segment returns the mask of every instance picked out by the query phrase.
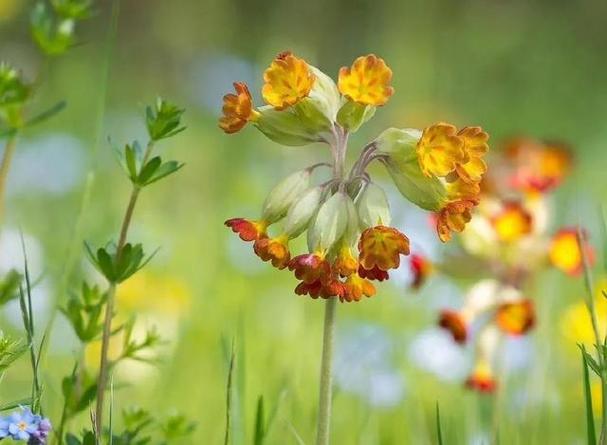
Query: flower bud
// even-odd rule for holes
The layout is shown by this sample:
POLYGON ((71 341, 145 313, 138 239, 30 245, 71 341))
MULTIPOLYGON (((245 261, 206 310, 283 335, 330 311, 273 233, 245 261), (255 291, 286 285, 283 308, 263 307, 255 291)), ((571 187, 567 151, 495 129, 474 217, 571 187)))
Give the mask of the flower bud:
POLYGON ((314 222, 311 228, 308 232, 308 247, 311 252, 319 251, 324 252, 328 251, 345 233, 348 223, 348 201, 350 198, 344 193, 339 191, 323 203, 318 212, 314 222))
POLYGON ((436 211, 440 210, 448 200, 448 190, 444 181, 434 176, 425 176, 419 165, 416 149, 417 142, 421 136, 421 131, 414 129, 402 129, 390 128, 382 133, 377 139, 378 153, 387 155, 386 166, 396 186, 404 197, 424 210, 436 211))
POLYGON ((284 179, 271 190, 264 203, 262 213, 262 219, 269 224, 276 222, 285 216, 289 208, 295 201, 309 186, 311 173, 309 169, 306 169, 295 172, 284 179))
POLYGON ((309 66, 311 72, 315 77, 315 82, 308 96, 295 105, 294 110, 306 127, 313 131, 320 133, 330 131, 335 120, 341 103, 341 98, 335 82, 331 78, 321 71, 313 66, 309 66))
POLYGON ((360 222, 360 227, 363 229, 374 226, 380 225, 389 226, 391 221, 390 209, 387 197, 383 189, 374 183, 369 183, 362 193, 357 203, 358 211, 358 215, 360 222))
POLYGON ((320 204, 322 193, 322 187, 318 186, 309 189, 300 196, 297 199, 289 209, 287 214, 284 232, 292 239, 300 235, 308 226, 311 220, 316 213, 320 204))
POLYGON ((307 127, 298 115, 292 109, 282 110, 277 110, 270 106, 264 106, 256 110, 260 113, 254 124, 264 135, 275 142, 289 146, 300 146, 321 141, 323 137, 313 128, 307 127))
POLYGON ((362 125, 373 117, 377 108, 370 105, 365 105, 350 101, 347 101, 340 109, 337 115, 337 122, 348 131, 353 132, 357 131, 362 125))

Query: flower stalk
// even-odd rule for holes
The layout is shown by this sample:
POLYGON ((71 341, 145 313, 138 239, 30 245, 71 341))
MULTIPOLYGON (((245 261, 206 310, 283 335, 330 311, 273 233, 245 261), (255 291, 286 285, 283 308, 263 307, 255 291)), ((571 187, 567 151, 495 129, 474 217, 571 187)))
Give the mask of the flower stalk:
POLYGON ((316 445, 328 445, 330 441, 330 430, 332 399, 332 360, 334 344, 334 338, 336 314, 336 297, 328 299, 325 304, 325 312, 323 334, 323 345, 320 372, 319 399, 317 426, 317 434, 316 445))
POLYGON ((6 190, 6 186, 11 163, 13 158, 16 147, 17 141, 17 134, 15 131, 9 138, 6 143, 5 148, 0 165, 0 224, 4 217, 4 211, 6 190))

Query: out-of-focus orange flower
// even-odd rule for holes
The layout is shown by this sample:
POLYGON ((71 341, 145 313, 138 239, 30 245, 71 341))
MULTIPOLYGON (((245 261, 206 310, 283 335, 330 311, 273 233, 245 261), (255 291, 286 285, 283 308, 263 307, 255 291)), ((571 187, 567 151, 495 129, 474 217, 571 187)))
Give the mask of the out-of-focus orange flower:
POLYGON ((394 92, 394 90, 390 85, 392 74, 391 70, 382 59, 372 54, 360 57, 354 61, 351 67, 342 67, 339 72, 338 83, 338 88, 341 93, 349 99, 362 105, 381 106, 385 104, 394 92))
POLYGON ((372 297, 376 292, 374 285, 368 280, 361 277, 356 273, 349 276, 344 284, 344 294, 340 298, 341 301, 351 302, 354 301, 359 301, 363 296, 372 297))
POLYGON ((343 246, 340 250, 334 263, 333 266, 335 272, 343 277, 347 277, 355 273, 358 269, 359 265, 357 260, 352 253, 352 249, 348 246, 343 246))
POLYGON ((437 227, 437 231, 439 238, 442 242, 448 242, 451 238, 451 232, 456 232, 461 233, 464 229, 466 224, 471 220, 472 214, 472 210, 479 202, 475 200, 462 200, 446 204, 445 207, 438 212, 436 221, 437 227))
POLYGON ((511 201, 504 204, 500 212, 491 218, 491 222, 498 238, 504 242, 513 242, 518 240, 522 237, 532 232, 532 215, 518 202, 511 201))
POLYGON ((506 154, 514 168, 514 173, 511 179, 511 185, 531 193, 545 193, 559 185, 570 170, 572 161, 570 152, 562 144, 548 143, 526 139, 516 139, 509 142, 506 147, 506 154))
POLYGON ((296 278, 307 284, 311 284, 322 281, 327 281, 331 276, 331 266, 321 253, 310 253, 299 255, 289 261, 288 266, 289 270, 293 271, 296 278))
POLYGON ((455 126, 444 123, 439 123, 424 129, 422 136, 417 144, 417 150, 420 167, 423 173, 427 176, 433 176, 444 177, 455 171, 457 165, 462 163, 466 160, 463 149, 464 142, 457 134, 457 130, 455 126))
POLYGON ((530 299, 523 299, 525 300, 504 303, 499 306, 495 316, 495 320, 500 329, 509 334, 518 336, 525 334, 534 327, 536 319, 535 315, 535 311, 533 303, 530 299))
POLYGON ((337 297, 341 300, 345 294, 345 288, 344 284, 334 277, 330 277, 323 280, 319 279, 311 283, 307 283, 303 280, 295 289, 295 293, 298 295, 308 295, 315 299, 319 297, 326 299, 333 297, 337 297))
POLYGON ((468 337, 468 324, 459 312, 451 310, 444 310, 440 312, 439 321, 439 326, 450 332, 454 341, 460 344, 465 343, 468 337))
MULTIPOLYGON (((582 252, 578 238, 578 230, 570 227, 559 230, 553 237, 550 245, 549 256, 552 265, 570 275, 575 276, 579 275, 583 270, 583 261, 582 252)), ((591 266, 594 262, 594 251, 587 241, 583 241, 585 248, 586 257, 591 266)), ((582 231, 582 237, 585 237, 584 233, 582 231)))
POLYGON ((370 280, 383 281, 389 279, 389 275, 388 272, 380 269, 376 266, 373 268, 368 270, 361 266, 359 266, 358 273, 362 278, 366 278, 370 280))
POLYGON ((227 94, 223 98, 223 115, 219 121, 219 126, 224 132, 229 134, 237 132, 243 128, 249 121, 255 121, 260 114, 254 109, 252 97, 246 84, 239 82, 234 82, 234 86, 236 94, 231 93, 227 94))
POLYGON ((287 266, 290 259, 290 254, 288 244, 288 236, 283 235, 275 238, 261 238, 256 240, 254 244, 254 252, 264 261, 271 261, 273 266, 279 269, 283 269, 287 266))
POLYGON ((265 101, 277 109, 282 110, 297 103, 308 96, 315 82, 316 78, 305 60, 297 57, 290 52, 283 52, 276 57, 264 73, 264 84, 262 90, 262 95, 265 101))
POLYGON ((463 142, 463 152, 466 160, 463 163, 457 164, 456 169, 459 176, 466 182, 478 183, 487 169, 486 164, 482 158, 488 150, 488 143, 489 135, 479 127, 466 127, 459 131, 458 135, 463 142))
POLYGON ((472 373, 466 381, 466 386, 471 389, 484 393, 491 393, 495 391, 497 387, 497 383, 493 375, 490 363, 485 359, 482 358, 477 361, 472 373))
POLYGON ((391 227, 381 226, 374 226, 366 229, 361 235, 359 241, 359 261, 363 269, 371 270, 376 267, 383 271, 398 268, 400 264, 400 255, 409 255, 409 241, 407 237, 396 229, 391 227))
POLYGON ((412 254, 410 260, 410 268, 413 275, 413 281, 411 287, 415 289, 419 289, 425 282, 428 277, 433 271, 434 268, 432 264, 428 259, 421 255, 417 254, 412 254))
POLYGON ((268 225, 266 221, 255 221, 242 218, 235 218, 227 220, 224 224, 228 227, 231 228, 233 232, 237 233, 243 241, 253 241, 267 237, 266 232, 268 225))

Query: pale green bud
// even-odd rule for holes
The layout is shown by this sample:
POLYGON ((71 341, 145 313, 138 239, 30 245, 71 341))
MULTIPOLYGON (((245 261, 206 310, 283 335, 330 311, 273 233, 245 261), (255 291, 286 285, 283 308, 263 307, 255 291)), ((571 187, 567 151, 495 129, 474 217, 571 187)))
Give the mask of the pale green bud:
POLYGON ((414 129, 401 129, 391 128, 386 130, 377 138, 376 143, 378 147, 377 153, 386 155, 386 166, 396 186, 403 196, 413 203, 426 210, 433 211, 439 211, 448 200, 448 192, 444 181, 434 176, 428 177, 423 174, 420 167, 416 150, 416 145, 421 136, 421 131, 414 129))
POLYGON ((373 183, 369 183, 363 191, 357 202, 358 212, 361 228, 365 229, 369 227, 380 225, 389 226, 391 222, 390 208, 386 194, 382 188, 373 183))
POLYGON ((364 105, 347 100, 340 109, 337 115, 337 122, 343 127, 350 132, 354 132, 358 130, 360 126, 372 118, 376 111, 376 107, 369 105, 364 105))
POLYGON ((262 219, 268 223, 271 224, 281 219, 287 214, 288 210, 291 206, 304 191, 309 188, 311 173, 310 169, 304 169, 296 172, 288 176, 275 186, 268 195, 264 203, 262 213, 262 219))
POLYGON ((325 252, 331 249, 335 244, 345 233, 348 223, 348 200, 352 201, 345 193, 338 191, 323 203, 320 208, 312 226, 308 232, 308 244, 309 250, 313 252, 319 250, 325 252))
POLYGON ((322 196, 323 187, 318 186, 309 189, 299 196, 288 211, 284 228, 284 232, 292 239, 300 235, 307 227, 319 208, 322 196))
POLYGON ((323 138, 319 132, 315 129, 307 127, 298 114, 295 113, 291 108, 279 111, 270 106, 263 106, 258 109, 259 117, 254 121, 254 125, 266 136, 270 139, 283 145, 292 146, 301 146, 316 142, 321 142, 323 138))
POLYGON ((356 244, 358 240, 360 233, 360 225, 358 213, 355 205, 352 199, 347 195, 347 210, 348 220, 347 225, 342 241, 344 245, 348 246, 352 246, 356 244))

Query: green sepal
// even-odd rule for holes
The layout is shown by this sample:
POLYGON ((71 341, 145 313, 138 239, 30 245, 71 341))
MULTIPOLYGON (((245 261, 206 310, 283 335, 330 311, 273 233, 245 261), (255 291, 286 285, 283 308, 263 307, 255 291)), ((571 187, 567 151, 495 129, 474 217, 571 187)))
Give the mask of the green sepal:
POLYGON ((343 127, 350 132, 355 132, 365 123, 372 118, 376 111, 376 107, 368 105, 364 105, 351 101, 346 101, 337 114, 337 122, 343 127))

